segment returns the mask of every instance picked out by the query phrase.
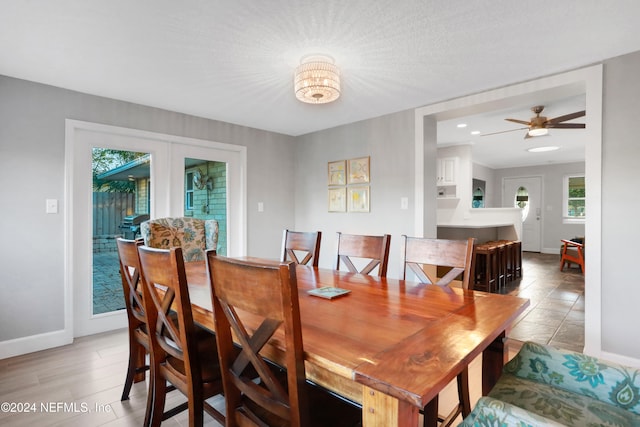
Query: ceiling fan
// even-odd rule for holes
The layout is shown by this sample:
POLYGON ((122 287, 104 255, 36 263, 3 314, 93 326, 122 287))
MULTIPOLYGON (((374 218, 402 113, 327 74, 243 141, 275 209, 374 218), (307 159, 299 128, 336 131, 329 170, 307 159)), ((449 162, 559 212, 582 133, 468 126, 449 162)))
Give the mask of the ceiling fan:
POLYGON ((537 115, 528 121, 508 118, 504 120, 520 124, 525 125, 526 127, 504 131, 491 133, 482 135, 485 136, 527 129, 529 130, 525 135, 525 139, 537 136, 542 136, 547 134, 549 128, 564 129, 581 129, 585 128, 585 123, 562 123, 576 118, 585 116, 586 112, 585 110, 580 111, 549 119, 546 117, 540 115, 544 109, 544 106, 534 106, 530 110, 537 115))

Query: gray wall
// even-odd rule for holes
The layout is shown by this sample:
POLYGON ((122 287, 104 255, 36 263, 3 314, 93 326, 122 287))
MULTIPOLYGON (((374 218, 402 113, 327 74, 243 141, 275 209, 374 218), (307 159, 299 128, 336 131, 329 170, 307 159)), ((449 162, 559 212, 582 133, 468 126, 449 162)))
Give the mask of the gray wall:
POLYGON ((636 213, 640 212, 640 199, 635 195, 640 185, 640 170, 638 163, 640 148, 637 125, 640 114, 640 86, 637 79, 640 74, 640 52, 605 61, 604 67, 602 177, 602 349, 606 351, 640 359, 640 337, 638 332, 636 315, 640 304, 640 283, 632 268, 638 261, 638 252, 634 249, 640 238, 640 226, 634 225, 636 213))
POLYGON ((65 122, 67 118, 246 146, 248 161, 248 251, 250 255, 276 257, 271 241, 280 242, 282 228, 294 222, 293 171, 295 142, 292 137, 85 94, 11 78, 0 76, 0 201, 0 233, 4 241, 0 248, 0 341, 63 329, 64 212, 54 215, 45 213, 45 198, 59 199, 62 209, 64 197, 64 162, 65 122), (258 213, 256 207, 259 200, 265 203, 265 212, 258 213))
POLYGON ((413 111, 406 111, 370 120, 355 123, 298 137, 295 168, 296 182, 296 195, 295 224, 290 224, 300 231, 321 230, 323 234, 320 259, 320 266, 333 268, 335 263, 336 241, 336 232, 376 235, 392 234, 388 277, 397 277, 399 270, 399 244, 401 234, 413 235, 414 226, 414 174, 415 131, 413 111), (327 162, 370 155, 370 213, 329 213, 327 207, 327 162), (401 197, 408 197, 408 210, 401 210, 401 197))
POLYGON ((585 235, 585 224, 563 224, 562 219, 563 195, 563 180, 565 175, 572 174, 582 174, 586 171, 584 162, 575 163, 539 166, 512 168, 494 170, 494 176, 493 186, 497 191, 493 192, 493 199, 491 203, 495 206, 506 207, 501 205, 502 193, 502 179, 511 177, 542 176, 542 201, 541 205, 543 216, 541 250, 547 253, 560 253, 560 239, 571 238, 585 235))

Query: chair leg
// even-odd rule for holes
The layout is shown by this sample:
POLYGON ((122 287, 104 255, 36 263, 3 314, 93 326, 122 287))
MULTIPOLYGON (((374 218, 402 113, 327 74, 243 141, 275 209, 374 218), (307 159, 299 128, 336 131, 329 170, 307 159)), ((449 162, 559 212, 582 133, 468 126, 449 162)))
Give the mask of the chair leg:
POLYGON ((127 373, 123 390, 121 397, 121 401, 128 400, 131 388, 134 383, 140 382, 145 380, 145 373, 148 368, 145 361, 146 349, 132 337, 130 335, 130 346, 129 359, 127 373))
POLYGON ((159 370, 157 366, 153 366, 152 376, 153 374, 153 390, 150 396, 148 396, 148 404, 151 397, 151 412, 148 426, 157 427, 160 426, 164 416, 164 410, 167 388, 165 380, 157 375, 159 370))
POLYGON ((471 405, 470 400, 469 389, 468 368, 466 368, 457 376, 458 392, 459 402, 460 402, 463 418, 468 416, 471 411, 471 405))
POLYGON ((189 427, 202 427, 204 420, 204 401, 203 396, 201 392, 193 392, 193 399, 190 399, 188 408, 189 416, 189 427))
POLYGON ((154 405, 155 380, 152 372, 150 372, 146 406, 145 415, 143 426, 148 427, 151 425, 151 421, 154 405))

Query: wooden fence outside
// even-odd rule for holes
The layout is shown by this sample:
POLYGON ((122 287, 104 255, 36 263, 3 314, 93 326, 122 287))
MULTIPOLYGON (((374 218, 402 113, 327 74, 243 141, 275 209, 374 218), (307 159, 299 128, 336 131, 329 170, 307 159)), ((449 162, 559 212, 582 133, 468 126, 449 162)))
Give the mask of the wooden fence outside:
POLYGON ((122 233, 120 226, 125 216, 134 214, 135 208, 135 195, 132 193, 115 193, 93 192, 93 236, 111 236, 122 233))

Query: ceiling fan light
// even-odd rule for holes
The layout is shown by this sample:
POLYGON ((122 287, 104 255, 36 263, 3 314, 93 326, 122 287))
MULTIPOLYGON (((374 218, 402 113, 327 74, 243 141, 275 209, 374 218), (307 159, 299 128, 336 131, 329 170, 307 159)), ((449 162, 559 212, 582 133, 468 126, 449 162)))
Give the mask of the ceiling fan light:
POLYGON ((528 131, 529 136, 535 137, 536 136, 543 136, 548 134, 548 129, 546 128, 533 128, 528 131))
POLYGON ((541 152, 545 152, 558 150, 561 147, 555 146, 542 146, 544 147, 540 147, 530 148, 526 150, 529 152, 536 153, 541 152))

